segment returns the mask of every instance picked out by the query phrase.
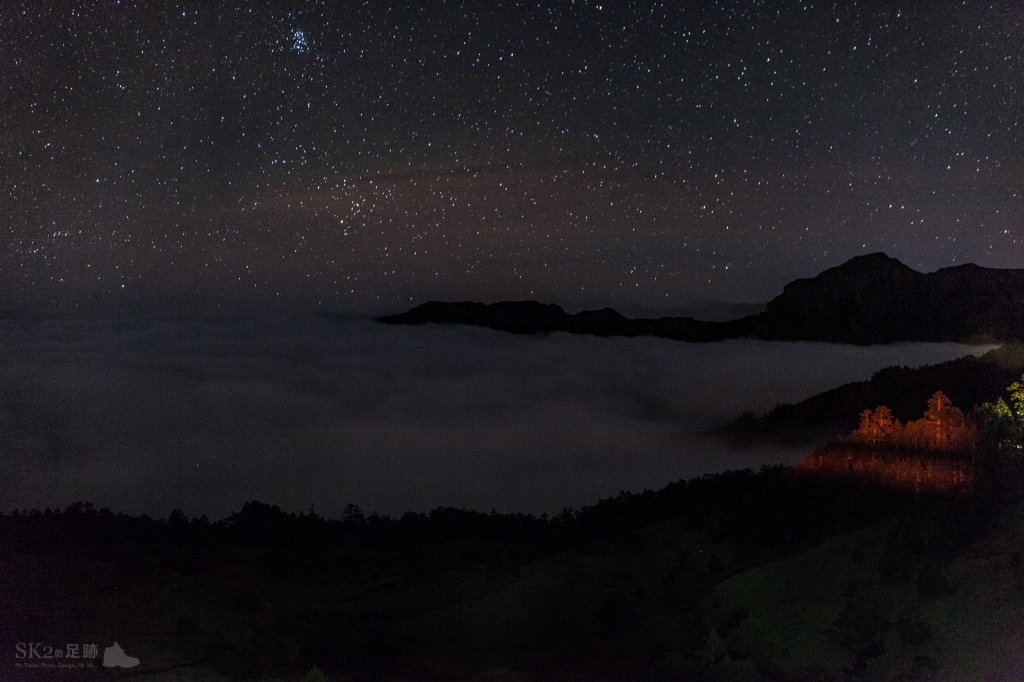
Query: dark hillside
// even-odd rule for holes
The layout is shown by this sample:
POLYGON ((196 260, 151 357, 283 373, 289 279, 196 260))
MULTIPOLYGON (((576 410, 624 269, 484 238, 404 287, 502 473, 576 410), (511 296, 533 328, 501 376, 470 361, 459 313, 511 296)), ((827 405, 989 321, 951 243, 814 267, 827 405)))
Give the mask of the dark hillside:
MULTIPOLYGON (((342 520, 292 514, 255 501, 220 523, 174 514, 167 520, 123 516, 80 503, 63 510, 0 515, 0 562, 7 586, 0 618, 1 667, 13 672, 17 642, 94 642, 102 649, 113 640, 142 662, 132 675, 174 673, 176 679, 298 679, 315 665, 332 680, 578 679, 732 680, 739 664, 752 680, 836 680, 841 668, 865 658, 864 648, 884 639, 892 652, 885 677, 913 668, 915 657, 933 656, 936 666, 952 666, 942 629, 930 621, 914 580, 926 594, 958 599, 941 569, 991 532, 989 500, 922 495, 800 476, 780 467, 712 475, 637 494, 626 493, 552 518, 443 509, 391 519, 349 509, 342 520), (857 581, 860 591, 899 590, 901 620, 848 621, 842 614, 851 590, 807 591, 807 576, 826 573, 829 586, 857 581), (772 630, 760 631, 761 620, 787 623, 805 609, 818 615, 788 634, 812 642, 796 657, 780 653, 772 630), (750 590, 783 566, 795 577, 750 590), (835 642, 827 632, 839 626, 861 634, 835 642), (915 634, 909 644, 900 639, 909 625, 915 634), (838 557, 821 567, 821 552, 838 557)), ((98 657, 84 661, 76 679, 110 678, 98 657)), ((1000 577, 983 584, 998 597, 1013 588, 1000 577)))
POLYGON ((821 393, 794 404, 779 405, 764 416, 745 415, 715 430, 717 434, 740 442, 750 439, 767 438, 800 439, 804 437, 830 437, 851 431, 858 426, 858 415, 864 410, 883 405, 890 407, 896 417, 904 421, 916 418, 922 406, 937 389, 945 392, 955 405, 968 412, 976 405, 997 399, 1011 382, 1019 379, 1024 369, 1024 344, 1006 344, 979 357, 969 356, 938 364, 918 368, 890 367, 878 371, 867 381, 850 383, 821 393))

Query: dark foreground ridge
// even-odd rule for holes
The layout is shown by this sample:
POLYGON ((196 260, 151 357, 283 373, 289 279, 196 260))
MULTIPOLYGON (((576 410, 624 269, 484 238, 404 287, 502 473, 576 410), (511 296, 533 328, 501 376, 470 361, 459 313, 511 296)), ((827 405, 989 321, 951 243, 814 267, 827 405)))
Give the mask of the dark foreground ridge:
MULTIPOLYGON (((166 520, 126 516, 79 503, 61 511, 0 514, 0 562, 9 590, 0 590, 0 679, 58 679, 51 670, 29 668, 28 643, 66 648, 66 643, 118 646, 141 662, 133 674, 176 673, 175 679, 238 680, 341 680, 614 680, 758 680, 935 679, 909 676, 922 667, 958 673, 949 648, 963 628, 989 640, 1016 617, 1005 610, 963 614, 952 629, 932 614, 935 599, 946 599, 947 610, 968 608, 975 590, 986 590, 995 604, 1010 603, 1017 588, 1013 570, 955 581, 946 576, 979 576, 969 549, 987 541, 1009 500, 991 493, 968 496, 911 495, 903 491, 807 476, 777 467, 705 476, 637 494, 628 493, 552 517, 445 509, 393 518, 363 514, 351 505, 340 521, 252 502, 220 523, 174 513, 166 520), (796 634, 803 644, 798 656, 777 653, 796 634), (888 604, 898 594, 897 606, 861 615, 862 604, 888 604), (852 678, 842 670, 862 668, 872 674, 852 678), (808 582, 825 580, 826 590, 807 590, 808 582), (820 551, 836 558, 822 565, 820 551)), ((111 679, 96 657, 74 671, 74 679, 111 679)), ((989 648, 967 643, 968 664, 989 648)), ((1012 562, 1003 536, 998 536, 999 561, 1012 562)))
POLYGON ((654 336, 693 342, 705 342, 744 337, 793 341, 817 341, 864 344, 919 341, 1024 340, 1024 269, 989 269, 971 264, 945 268, 929 274, 920 273, 883 253, 856 257, 813 278, 796 280, 785 286, 782 293, 767 304, 765 312, 726 322, 701 321, 688 317, 665 317, 654 319, 630 319, 609 308, 569 314, 556 305, 527 301, 487 304, 468 302, 428 302, 401 314, 382 317, 377 321, 390 324, 452 323, 487 327, 522 334, 557 331, 604 336, 654 336))

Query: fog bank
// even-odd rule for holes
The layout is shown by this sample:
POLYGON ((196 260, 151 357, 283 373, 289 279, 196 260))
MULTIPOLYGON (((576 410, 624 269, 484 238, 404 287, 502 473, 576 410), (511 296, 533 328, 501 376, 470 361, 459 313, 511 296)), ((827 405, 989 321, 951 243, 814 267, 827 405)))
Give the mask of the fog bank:
POLYGON ((932 364, 980 350, 955 344, 910 344, 876 347, 738 340, 712 344, 690 344, 655 338, 601 338, 563 334, 530 337, 468 327, 394 327, 367 321, 281 315, 227 319, 141 316, 118 320, 0 320, 0 510, 66 505, 79 499, 124 512, 163 516, 172 509, 219 518, 253 499, 337 517, 347 503, 390 514, 450 505, 484 510, 550 512, 628 490, 660 487, 673 480, 731 468, 797 462, 803 450, 766 446, 740 452, 701 433, 747 410, 763 412, 780 402, 792 402, 846 382, 865 379, 884 366, 932 364))

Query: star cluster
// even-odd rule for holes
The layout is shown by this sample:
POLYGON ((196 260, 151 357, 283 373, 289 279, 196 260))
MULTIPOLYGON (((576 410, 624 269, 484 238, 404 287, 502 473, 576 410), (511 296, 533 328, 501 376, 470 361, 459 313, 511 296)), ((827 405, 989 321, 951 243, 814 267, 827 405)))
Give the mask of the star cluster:
POLYGON ((4 248, 0 253, 0 303, 9 306, 127 304, 192 300, 229 305, 275 301, 334 310, 383 311, 430 299, 539 299, 568 305, 668 310, 694 299, 767 300, 794 277, 808 276, 860 253, 883 250, 924 271, 968 261, 994 267, 1024 266, 1024 152, 1022 58, 1024 11, 1018 3, 764 2, 627 2, 623 0, 556 0, 534 4, 503 2, 410 2, 134 3, 103 1, 59 3, 9 2, 0 11, 4 37, 0 147, 4 248))

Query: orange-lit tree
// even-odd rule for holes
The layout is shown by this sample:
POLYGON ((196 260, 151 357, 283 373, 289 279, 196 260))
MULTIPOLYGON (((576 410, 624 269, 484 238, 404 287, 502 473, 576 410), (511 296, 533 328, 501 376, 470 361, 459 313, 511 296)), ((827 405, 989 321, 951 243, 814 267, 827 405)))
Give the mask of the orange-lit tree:
POLYGON ((976 435, 976 430, 972 421, 956 408, 942 391, 938 391, 928 400, 927 409, 922 419, 911 421, 903 426, 887 406, 878 406, 874 411, 866 410, 861 413, 860 427, 846 441, 873 448, 930 451, 973 451, 976 435))
POLYGON ((948 451, 952 450, 963 451, 973 450, 976 434, 974 427, 960 410, 956 408, 942 391, 938 391, 928 400, 928 407, 922 419, 910 423, 905 430, 914 449, 948 451))
POLYGON ((882 405, 873 410, 866 410, 861 413, 860 427, 852 435, 853 439, 874 446, 885 443, 894 443, 899 441, 902 435, 903 426, 887 406, 882 405))
POLYGON ((856 479, 875 484, 920 491, 927 490, 953 493, 972 488, 975 478, 974 451, 977 431, 973 420, 966 417, 943 392, 937 391, 928 401, 927 410, 922 418, 902 425, 886 405, 862 412, 859 428, 848 436, 837 439, 805 457, 797 467, 797 471, 833 478, 856 479))

